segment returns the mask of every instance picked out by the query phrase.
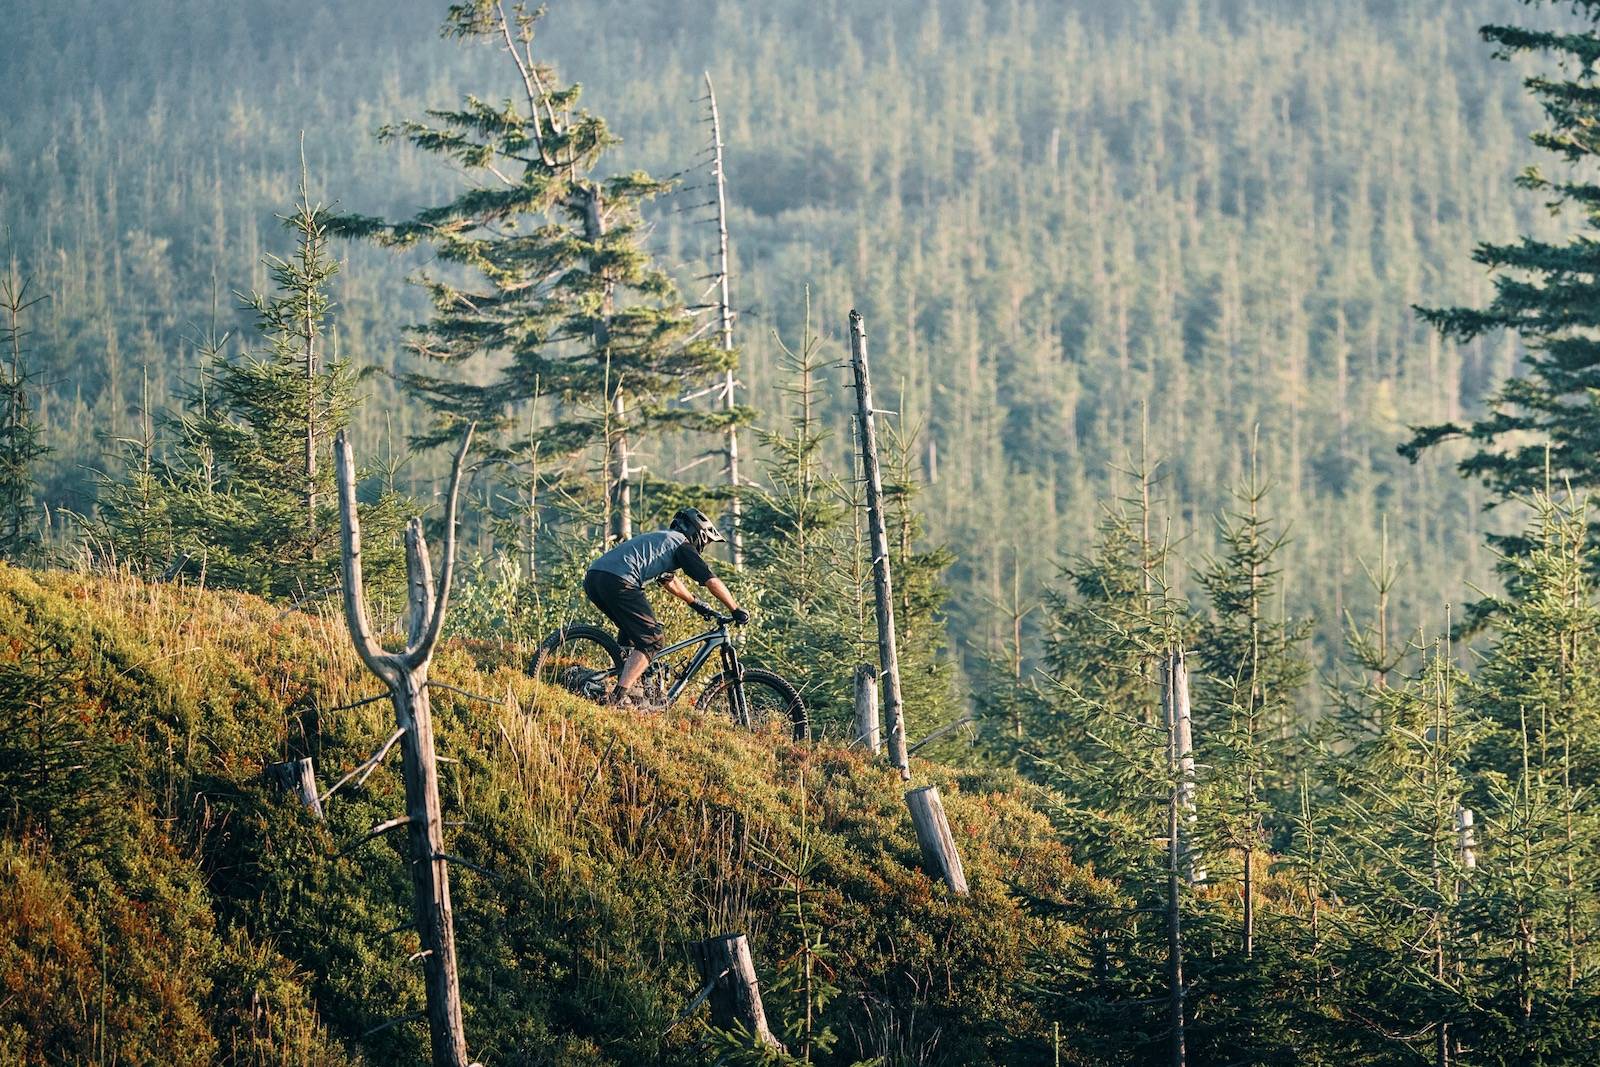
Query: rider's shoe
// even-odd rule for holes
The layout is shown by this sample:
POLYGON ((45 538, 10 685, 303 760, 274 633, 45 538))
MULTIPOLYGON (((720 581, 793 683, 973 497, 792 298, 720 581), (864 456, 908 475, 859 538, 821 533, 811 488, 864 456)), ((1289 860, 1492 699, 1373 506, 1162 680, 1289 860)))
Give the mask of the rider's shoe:
POLYGON ((620 693, 614 690, 608 695, 604 703, 609 706, 632 710, 647 710, 649 705, 640 686, 632 686, 626 692, 620 693))

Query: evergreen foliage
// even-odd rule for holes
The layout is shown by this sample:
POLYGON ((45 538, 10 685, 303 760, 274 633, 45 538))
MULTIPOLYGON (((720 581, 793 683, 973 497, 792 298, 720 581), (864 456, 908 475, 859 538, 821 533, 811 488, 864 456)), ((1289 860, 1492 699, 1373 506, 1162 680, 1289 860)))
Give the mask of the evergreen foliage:
MULTIPOLYGON (((439 425, 420 440, 432 444, 452 435, 454 422, 470 419, 502 434, 495 455, 531 466, 534 456, 552 464, 601 446, 606 528, 617 537, 632 531, 630 449, 663 425, 718 426, 720 417, 676 405, 672 393, 723 368, 730 355, 703 337, 709 322, 697 325, 669 277, 646 251, 642 205, 672 188, 638 171, 601 175, 601 161, 618 142, 601 118, 579 106, 579 86, 561 86, 554 70, 534 56, 533 41, 542 11, 476 0, 449 8, 444 36, 494 44, 505 52, 521 81, 522 98, 494 103, 469 94, 457 109, 431 109, 426 120, 385 126, 379 135, 444 157, 465 171, 473 185, 447 203, 425 209, 401 224, 355 215, 341 220, 341 232, 401 248, 425 242, 449 272, 419 275, 434 310, 431 320, 410 330, 410 348, 420 356, 449 365, 484 355, 498 359, 494 370, 471 381, 418 370, 405 380, 438 416, 439 425), (518 414, 546 396, 555 400, 554 417, 532 429, 519 423, 518 414)), ((546 468, 545 478, 559 480, 562 472, 546 468)))
MULTIPOLYGON (((724 120, 732 251, 739 290, 741 400, 770 412, 787 377, 767 328, 800 336, 799 286, 812 286, 818 330, 829 342, 853 305, 874 325, 875 378, 918 435, 929 542, 959 548, 945 581, 957 655, 969 665, 1009 644, 987 607, 1009 574, 1004 550, 1017 541, 1025 597, 1052 581, 1057 562, 1091 543, 1112 465, 1140 444, 1140 407, 1158 376, 1168 383, 1149 420, 1152 447, 1172 459, 1172 542, 1215 553, 1212 521, 1248 468, 1247 427, 1258 423, 1280 490, 1273 510, 1297 534, 1282 555, 1289 613, 1321 620, 1314 662, 1330 671, 1339 657, 1342 607, 1367 602, 1360 560, 1376 558, 1382 516, 1405 570, 1390 594, 1391 618, 1415 620, 1493 580, 1483 532, 1515 520, 1477 514, 1485 489, 1409 467, 1393 452, 1407 425, 1462 421, 1516 363, 1515 339, 1489 335, 1461 346, 1436 337, 1405 304, 1486 299, 1488 282, 1462 252, 1477 241, 1557 234, 1533 197, 1497 196, 1519 167, 1538 111, 1473 31, 1505 16, 1509 0, 1374 4, 1021 1, 999 5, 889 0, 842 11, 811 2, 602 0, 552 4, 535 43, 627 143, 605 150, 596 179, 635 170, 685 177, 675 193, 646 205, 645 249, 695 303, 713 246, 698 221, 703 72, 711 70, 724 120)), ((119 7, 64 0, 50 18, 17 12, 1 35, 0 221, 22 266, 54 300, 35 318, 40 420, 55 451, 36 464, 42 504, 93 514, 101 434, 136 438, 143 366, 157 409, 198 371, 186 324, 208 322, 212 290, 265 291, 285 172, 304 128, 308 159, 346 208, 406 221, 469 190, 437 153, 370 140, 378 123, 444 105, 471 87, 491 109, 526 96, 509 56, 436 38, 443 6, 297 0, 222 11, 196 0, 146 0, 119 7), (307 62, 307 42, 327 43, 328 61, 307 62), (110 48, 142 60, 106 65, 110 48)), ((501 353, 448 370, 407 350, 401 327, 430 319, 425 290, 399 283, 421 269, 468 293, 491 293, 468 266, 438 261, 421 239, 408 255, 355 244, 335 281, 341 349, 382 370, 495 382, 501 353)), ((355 437, 401 441, 440 429, 428 405, 403 403, 394 377, 368 383, 375 401, 353 415, 355 437)), ((564 477, 560 455, 517 455, 517 482, 480 476, 469 515, 523 516, 523 479, 564 477)), ((709 442, 698 434, 657 434, 636 461, 661 478, 698 458, 709 442)), ((843 463, 851 397, 828 380, 816 415, 843 463)), ((439 479, 443 456, 430 453, 398 471, 399 489, 416 494, 439 479)), ((534 421, 523 407, 507 416, 519 426, 558 424, 551 383, 534 421)), ((487 558, 515 552, 512 535, 466 533, 487 558)), ((1023 621, 1028 666, 1038 655, 1043 616, 1023 621)), ((224 308, 217 330, 241 335, 251 316, 224 308)), ((506 186, 482 171, 484 195, 506 186)), ((573 477, 600 465, 592 451, 573 477)))
POLYGON ((1212 609, 1196 621, 1196 644, 1201 668, 1194 717, 1195 743, 1210 771, 1202 801, 1217 846, 1207 863, 1215 875, 1231 875, 1235 858, 1243 881, 1244 916, 1241 949, 1248 956, 1254 951, 1255 864, 1270 843, 1280 843, 1293 810, 1298 781, 1292 747, 1304 722, 1296 707, 1310 673, 1304 650, 1310 631, 1308 622, 1281 617, 1280 573, 1274 560, 1287 537, 1276 533, 1262 509, 1270 490, 1252 463, 1251 475, 1237 490, 1237 510, 1219 516, 1219 536, 1226 554, 1210 561, 1197 577, 1212 609))
POLYGON ((24 361, 25 341, 29 333, 23 320, 29 311, 47 298, 28 295, 29 281, 19 277, 14 265, 9 265, 7 274, 0 281, 0 327, 5 363, 0 369, 0 558, 14 560, 23 556, 39 542, 39 524, 34 505, 35 463, 50 450, 42 441, 42 428, 37 417, 34 395, 38 388, 36 376, 24 361))
POLYGON ((1560 74, 1534 73, 1522 83, 1541 108, 1548 126, 1531 138, 1535 144, 1556 154, 1568 170, 1560 177, 1547 176, 1537 165, 1526 168, 1516 182, 1520 188, 1542 194, 1552 213, 1566 212, 1582 229, 1560 240, 1525 235, 1514 243, 1479 243, 1472 259, 1494 272, 1494 298, 1482 307, 1422 308, 1419 314, 1446 337, 1464 343, 1508 329, 1526 344, 1522 372, 1506 378, 1487 402, 1487 411, 1478 418, 1419 426, 1400 452, 1414 462, 1424 451, 1447 441, 1464 438, 1472 449, 1457 465, 1463 475, 1483 482, 1500 501, 1528 496, 1556 482, 1587 490, 1600 482, 1600 393, 1600 342, 1592 336, 1594 296, 1600 257, 1595 228, 1600 224, 1600 189, 1583 170, 1600 156, 1600 141, 1593 132, 1600 117, 1600 84, 1594 61, 1600 54, 1600 3, 1580 0, 1566 5, 1577 19, 1576 28, 1487 25, 1480 32, 1502 60, 1528 56, 1554 62, 1560 74))
MULTIPOLYGON (((333 438, 348 425, 359 400, 356 371, 332 341, 329 284, 339 267, 328 251, 329 212, 311 201, 303 175, 299 200, 282 222, 296 235, 296 250, 290 258, 266 257, 276 291, 246 298, 268 348, 235 360, 225 357, 226 336, 205 338, 198 381, 181 394, 181 408, 161 418, 164 442, 147 416, 140 437, 122 442, 129 458, 124 477, 106 488, 99 528, 108 547, 123 561, 169 578, 185 572, 215 585, 285 599, 308 600, 335 589, 339 560, 339 528, 331 456, 333 438)), ((365 559, 379 590, 398 579, 401 504, 391 482, 380 485, 377 501, 363 508, 363 527, 370 532, 365 559)))

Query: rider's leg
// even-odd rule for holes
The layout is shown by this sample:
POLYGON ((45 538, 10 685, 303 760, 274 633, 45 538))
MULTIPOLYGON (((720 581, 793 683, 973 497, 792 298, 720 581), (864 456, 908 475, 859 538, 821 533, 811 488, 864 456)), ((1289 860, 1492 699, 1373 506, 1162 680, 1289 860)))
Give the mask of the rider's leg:
POLYGON ((649 657, 638 648, 630 648, 626 659, 619 673, 616 685, 611 694, 611 703, 619 703, 630 688, 637 683, 650 662, 649 657))

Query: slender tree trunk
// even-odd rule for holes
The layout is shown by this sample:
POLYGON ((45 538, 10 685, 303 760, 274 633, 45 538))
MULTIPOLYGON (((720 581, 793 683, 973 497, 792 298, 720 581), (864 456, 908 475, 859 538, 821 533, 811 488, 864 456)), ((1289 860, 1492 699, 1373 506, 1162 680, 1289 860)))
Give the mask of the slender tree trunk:
MULTIPOLYGON (((729 239, 726 209, 725 176, 719 112, 711 79, 706 71, 705 77, 710 113, 718 231, 718 258, 719 318, 721 347, 728 352, 733 352, 733 314, 730 295, 729 258, 729 239)), ((729 529, 728 540, 731 564, 736 570, 742 566, 742 542, 738 434, 736 426, 730 423, 726 431, 725 454, 727 480, 731 490, 728 518, 729 529)), ((735 373, 731 366, 726 370, 722 400, 725 410, 731 412, 735 407, 735 373)))
POLYGON ((624 396, 619 387, 613 396, 613 416, 614 422, 613 455, 614 477, 612 497, 614 526, 616 540, 623 541, 632 537, 631 509, 631 473, 629 462, 629 444, 625 421, 626 415, 624 396))
POLYGON ((1186 1067, 1186 1053, 1182 950, 1180 869, 1186 865, 1190 868, 1189 877, 1194 880, 1193 857, 1184 843, 1188 837, 1187 826, 1193 811, 1193 759, 1188 740, 1187 684, 1182 651, 1169 652, 1163 665, 1163 704, 1168 733, 1167 762, 1170 779, 1167 836, 1168 852, 1167 909, 1170 1055, 1172 1067, 1186 1067))
MULTIPOLYGON (((608 485, 606 489, 610 516, 609 534, 621 541, 632 536, 631 513, 631 490, 624 382, 612 367, 610 318, 613 308, 614 282, 606 276, 601 312, 595 328, 594 342, 597 352, 603 353, 606 361, 609 394, 605 399, 608 406, 609 426, 606 443, 609 453, 608 485)), ((584 213, 586 240, 593 244, 600 243, 607 233, 602 192, 596 183, 588 182, 583 185, 581 194, 584 213)))
MULTIPOLYGON (((306 514, 308 541, 314 543, 316 523, 316 410, 316 381, 315 334, 311 303, 308 297, 304 325, 304 338, 305 384, 306 392, 304 456, 306 487, 306 514)), ((314 551, 312 545, 308 543, 308 554, 314 551)))
POLYGON ((399 725, 407 731, 401 741, 403 773, 407 802, 409 848, 414 900, 414 918, 425 956, 423 961, 433 1060, 435 1065, 463 1065, 467 1063, 458 976, 448 864, 445 856, 430 705, 425 668, 405 677, 402 685, 392 690, 399 725))
POLYGON ((891 761, 899 770, 903 781, 910 778, 895 630, 893 596, 889 553, 883 508, 881 480, 866 348, 866 336, 860 314, 852 310, 849 317, 853 368, 857 395, 864 480, 866 487, 880 654, 891 761))

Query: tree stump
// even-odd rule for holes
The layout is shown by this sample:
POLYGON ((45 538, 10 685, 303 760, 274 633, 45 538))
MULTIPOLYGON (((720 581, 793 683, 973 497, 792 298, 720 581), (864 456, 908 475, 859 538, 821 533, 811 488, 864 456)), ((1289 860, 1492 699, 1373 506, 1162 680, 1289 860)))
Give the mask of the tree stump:
POLYGON ((737 1024, 751 1034, 757 1044, 766 1045, 783 1052, 788 1052, 768 1028, 748 942, 744 934, 726 934, 689 944, 689 952, 703 982, 711 988, 710 999, 712 1024, 720 1029, 733 1029, 737 1024))
POLYGON ((265 768, 264 775, 268 781, 288 792, 294 793, 316 818, 323 819, 323 813, 316 782, 313 761, 310 757, 270 764, 265 768))
POLYGON ((877 681, 878 675, 877 669, 867 663, 857 667, 854 675, 855 709, 855 743, 864 745, 873 756, 881 752, 877 681))
POLYGON ((908 791, 905 796, 919 843, 924 868, 930 875, 943 878, 955 895, 964 896, 969 892, 961 860, 944 811, 938 788, 931 785, 908 791))

